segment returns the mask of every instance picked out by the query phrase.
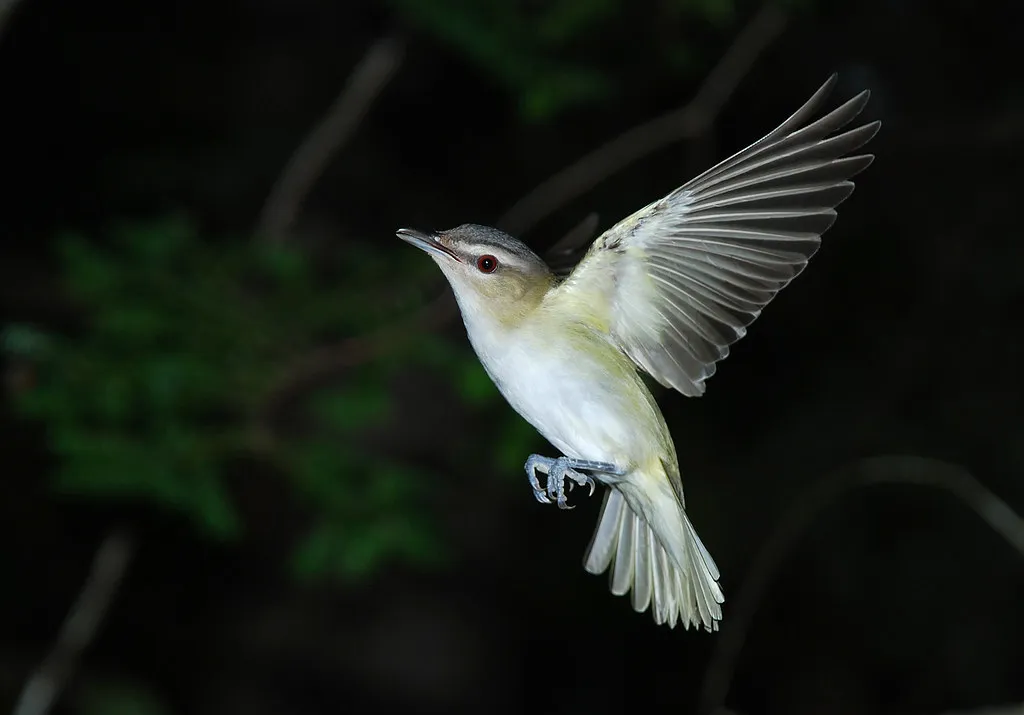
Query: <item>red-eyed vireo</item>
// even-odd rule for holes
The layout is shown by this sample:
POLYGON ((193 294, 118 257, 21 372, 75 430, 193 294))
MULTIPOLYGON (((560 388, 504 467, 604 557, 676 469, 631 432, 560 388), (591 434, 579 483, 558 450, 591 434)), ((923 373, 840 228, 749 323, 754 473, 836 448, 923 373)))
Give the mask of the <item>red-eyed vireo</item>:
POLYGON ((852 177, 872 163, 872 155, 845 156, 866 144, 879 129, 877 121, 830 136, 858 116, 869 98, 867 90, 812 123, 835 80, 834 74, 805 105, 767 136, 622 221, 598 237, 568 278, 559 281, 544 262, 520 241, 493 228, 469 224, 433 234, 402 228, 398 236, 429 253, 450 282, 472 345, 487 372, 510 405, 564 455, 556 458, 531 455, 525 466, 536 500, 566 508, 565 481, 595 487, 595 479, 608 487, 598 525, 584 561, 585 570, 597 575, 610 569, 611 591, 620 596, 632 590, 632 605, 639 613, 651 606, 655 622, 718 629, 724 599, 717 566, 687 516, 675 448, 660 409, 637 370, 688 396, 700 396, 716 367, 776 293, 801 272, 836 216, 835 207, 853 192, 852 177), (536 474, 547 475, 542 487, 536 474))

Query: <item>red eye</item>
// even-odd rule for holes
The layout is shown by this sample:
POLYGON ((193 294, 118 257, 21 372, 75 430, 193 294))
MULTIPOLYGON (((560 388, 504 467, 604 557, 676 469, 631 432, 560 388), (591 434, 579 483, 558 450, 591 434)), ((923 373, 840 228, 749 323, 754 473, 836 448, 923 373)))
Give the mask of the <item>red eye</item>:
POLYGON ((480 271, 484 273, 493 273, 496 269, 498 265, 497 259, 491 255, 481 255, 477 261, 477 266, 480 271))

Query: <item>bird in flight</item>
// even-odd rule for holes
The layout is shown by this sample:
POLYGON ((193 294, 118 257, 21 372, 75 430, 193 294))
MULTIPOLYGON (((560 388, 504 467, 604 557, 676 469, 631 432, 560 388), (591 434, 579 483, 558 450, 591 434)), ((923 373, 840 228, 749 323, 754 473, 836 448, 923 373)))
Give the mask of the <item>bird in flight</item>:
POLYGON ((689 397, 703 395, 707 380, 771 299, 803 270, 836 217, 836 207, 853 193, 852 178, 873 162, 870 154, 851 155, 877 134, 878 120, 843 130, 865 108, 868 90, 815 120, 836 80, 834 74, 800 109, 767 135, 600 234, 574 269, 563 279, 521 241, 493 228, 471 224, 436 233, 401 228, 397 236, 430 254, 450 283, 472 346, 486 371, 508 403, 562 454, 556 457, 530 455, 524 464, 535 499, 567 509, 566 486, 607 486, 598 524, 583 561, 590 574, 610 573, 610 589, 614 595, 629 595, 637 613, 651 609, 655 623, 717 630, 724 601, 719 569, 688 517, 675 445, 660 409, 641 373, 689 397))

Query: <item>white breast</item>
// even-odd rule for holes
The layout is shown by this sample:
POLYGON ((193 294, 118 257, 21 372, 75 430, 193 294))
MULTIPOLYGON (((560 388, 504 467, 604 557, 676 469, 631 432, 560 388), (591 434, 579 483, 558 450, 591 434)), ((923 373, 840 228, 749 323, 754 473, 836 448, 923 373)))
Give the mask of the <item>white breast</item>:
POLYGON ((557 331, 541 340, 528 330, 507 331, 493 328, 490 324, 471 324, 467 320, 467 327, 474 349, 488 373, 510 405, 567 457, 612 462, 623 468, 637 464, 656 443, 662 419, 648 409, 638 410, 635 386, 610 379, 607 361, 569 344, 557 331))

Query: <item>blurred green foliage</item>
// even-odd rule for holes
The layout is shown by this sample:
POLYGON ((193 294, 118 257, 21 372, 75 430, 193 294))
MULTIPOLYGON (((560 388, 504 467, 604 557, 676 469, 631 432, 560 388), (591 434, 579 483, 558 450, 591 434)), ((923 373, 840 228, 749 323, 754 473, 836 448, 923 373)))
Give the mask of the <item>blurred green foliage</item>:
POLYGON ((690 55, 679 49, 685 45, 682 32, 695 28, 729 29, 736 20, 736 0, 664 0, 660 2, 635 4, 625 0, 487 0, 389 0, 390 4, 413 25, 432 35, 500 82, 517 97, 522 118, 531 121, 547 120, 565 109, 610 99, 618 89, 614 66, 601 67, 598 58, 607 55, 618 56, 619 51, 595 53, 594 48, 614 45, 634 54, 654 52, 652 59, 675 71, 691 70, 690 55), (680 31, 673 41, 655 43, 652 37, 636 36, 635 31, 624 37, 622 27, 654 29, 669 23, 680 31), (637 23, 637 13, 648 13, 648 19, 637 23))
POLYGON ((78 711, 84 715, 169 715, 173 712, 155 692, 146 686, 135 682, 118 680, 107 680, 105 681, 89 681, 78 697, 78 711))
MULTIPOLYGON (((69 233, 58 240, 63 281, 83 320, 75 331, 59 331, 25 325, 7 325, 0 346, 7 355, 35 369, 33 386, 17 391, 16 404, 24 416, 42 423, 58 464, 52 485, 63 494, 105 500, 140 500, 183 514, 211 539, 241 538, 245 527, 228 482, 238 464, 254 457, 278 473, 310 515, 309 533, 296 547, 291 565, 297 577, 361 577, 392 557, 422 564, 435 562, 444 552, 425 497, 436 476, 370 446, 364 435, 395 417, 389 384, 403 370, 426 367, 443 374, 466 409, 483 410, 496 403, 497 391, 464 342, 452 344, 432 334, 417 334, 375 362, 351 369, 332 387, 317 390, 299 400, 302 426, 286 435, 272 428, 272 397, 286 367, 297 357, 345 337, 368 334, 425 300, 424 286, 441 286, 433 266, 415 251, 379 251, 348 245, 344 264, 326 266, 286 246, 248 240, 209 240, 180 218, 146 224, 121 224, 99 239, 69 233), (395 296, 397 286, 411 286, 410 295, 395 296)), ((626 58, 648 68, 653 61, 675 71, 692 69, 691 52, 681 35, 713 28, 728 32, 737 19, 736 0, 665 0, 637 5, 621 0, 493 0, 389 0, 404 18, 454 49, 516 95, 525 121, 545 120, 570 107, 611 101, 624 75, 615 69, 626 58), (621 27, 671 27, 657 42, 622 34, 621 27)), ((505 406, 495 409, 494 435, 478 443, 458 446, 460 459, 479 457, 494 470, 519 476, 525 456, 538 439, 533 429, 505 406)))
MULTIPOLYGON (((309 534, 296 547, 292 567, 299 577, 362 577, 390 558, 428 565, 443 555, 442 543, 424 497, 437 476, 373 448, 364 436, 395 415, 390 383, 403 368, 426 367, 443 371, 453 386, 453 395, 474 409, 496 399, 497 392, 464 342, 454 346, 436 335, 418 334, 384 358, 340 374, 334 386, 302 395, 292 430, 271 430, 270 399, 290 361, 328 342, 372 331, 399 311, 411 312, 426 286, 439 286, 433 265, 414 250, 379 252, 352 247, 342 265, 318 266, 295 250, 253 241, 206 241, 186 222, 177 219, 151 224, 118 226, 100 242, 72 233, 59 238, 59 254, 68 296, 83 317, 79 328, 61 333, 24 325, 7 326, 2 343, 7 355, 36 365, 36 384, 15 397, 20 413, 45 425, 49 447, 58 460, 53 486, 63 494, 105 500, 140 500, 185 515, 210 538, 231 539, 244 535, 242 519, 226 479, 241 460, 256 458, 288 482, 290 490, 311 516, 309 534), (417 295, 394 299, 395 274, 417 295), (390 287, 388 300, 372 300, 382 284, 390 287)), ((509 445, 506 466, 518 472, 533 435, 512 412, 494 440, 509 445)))

